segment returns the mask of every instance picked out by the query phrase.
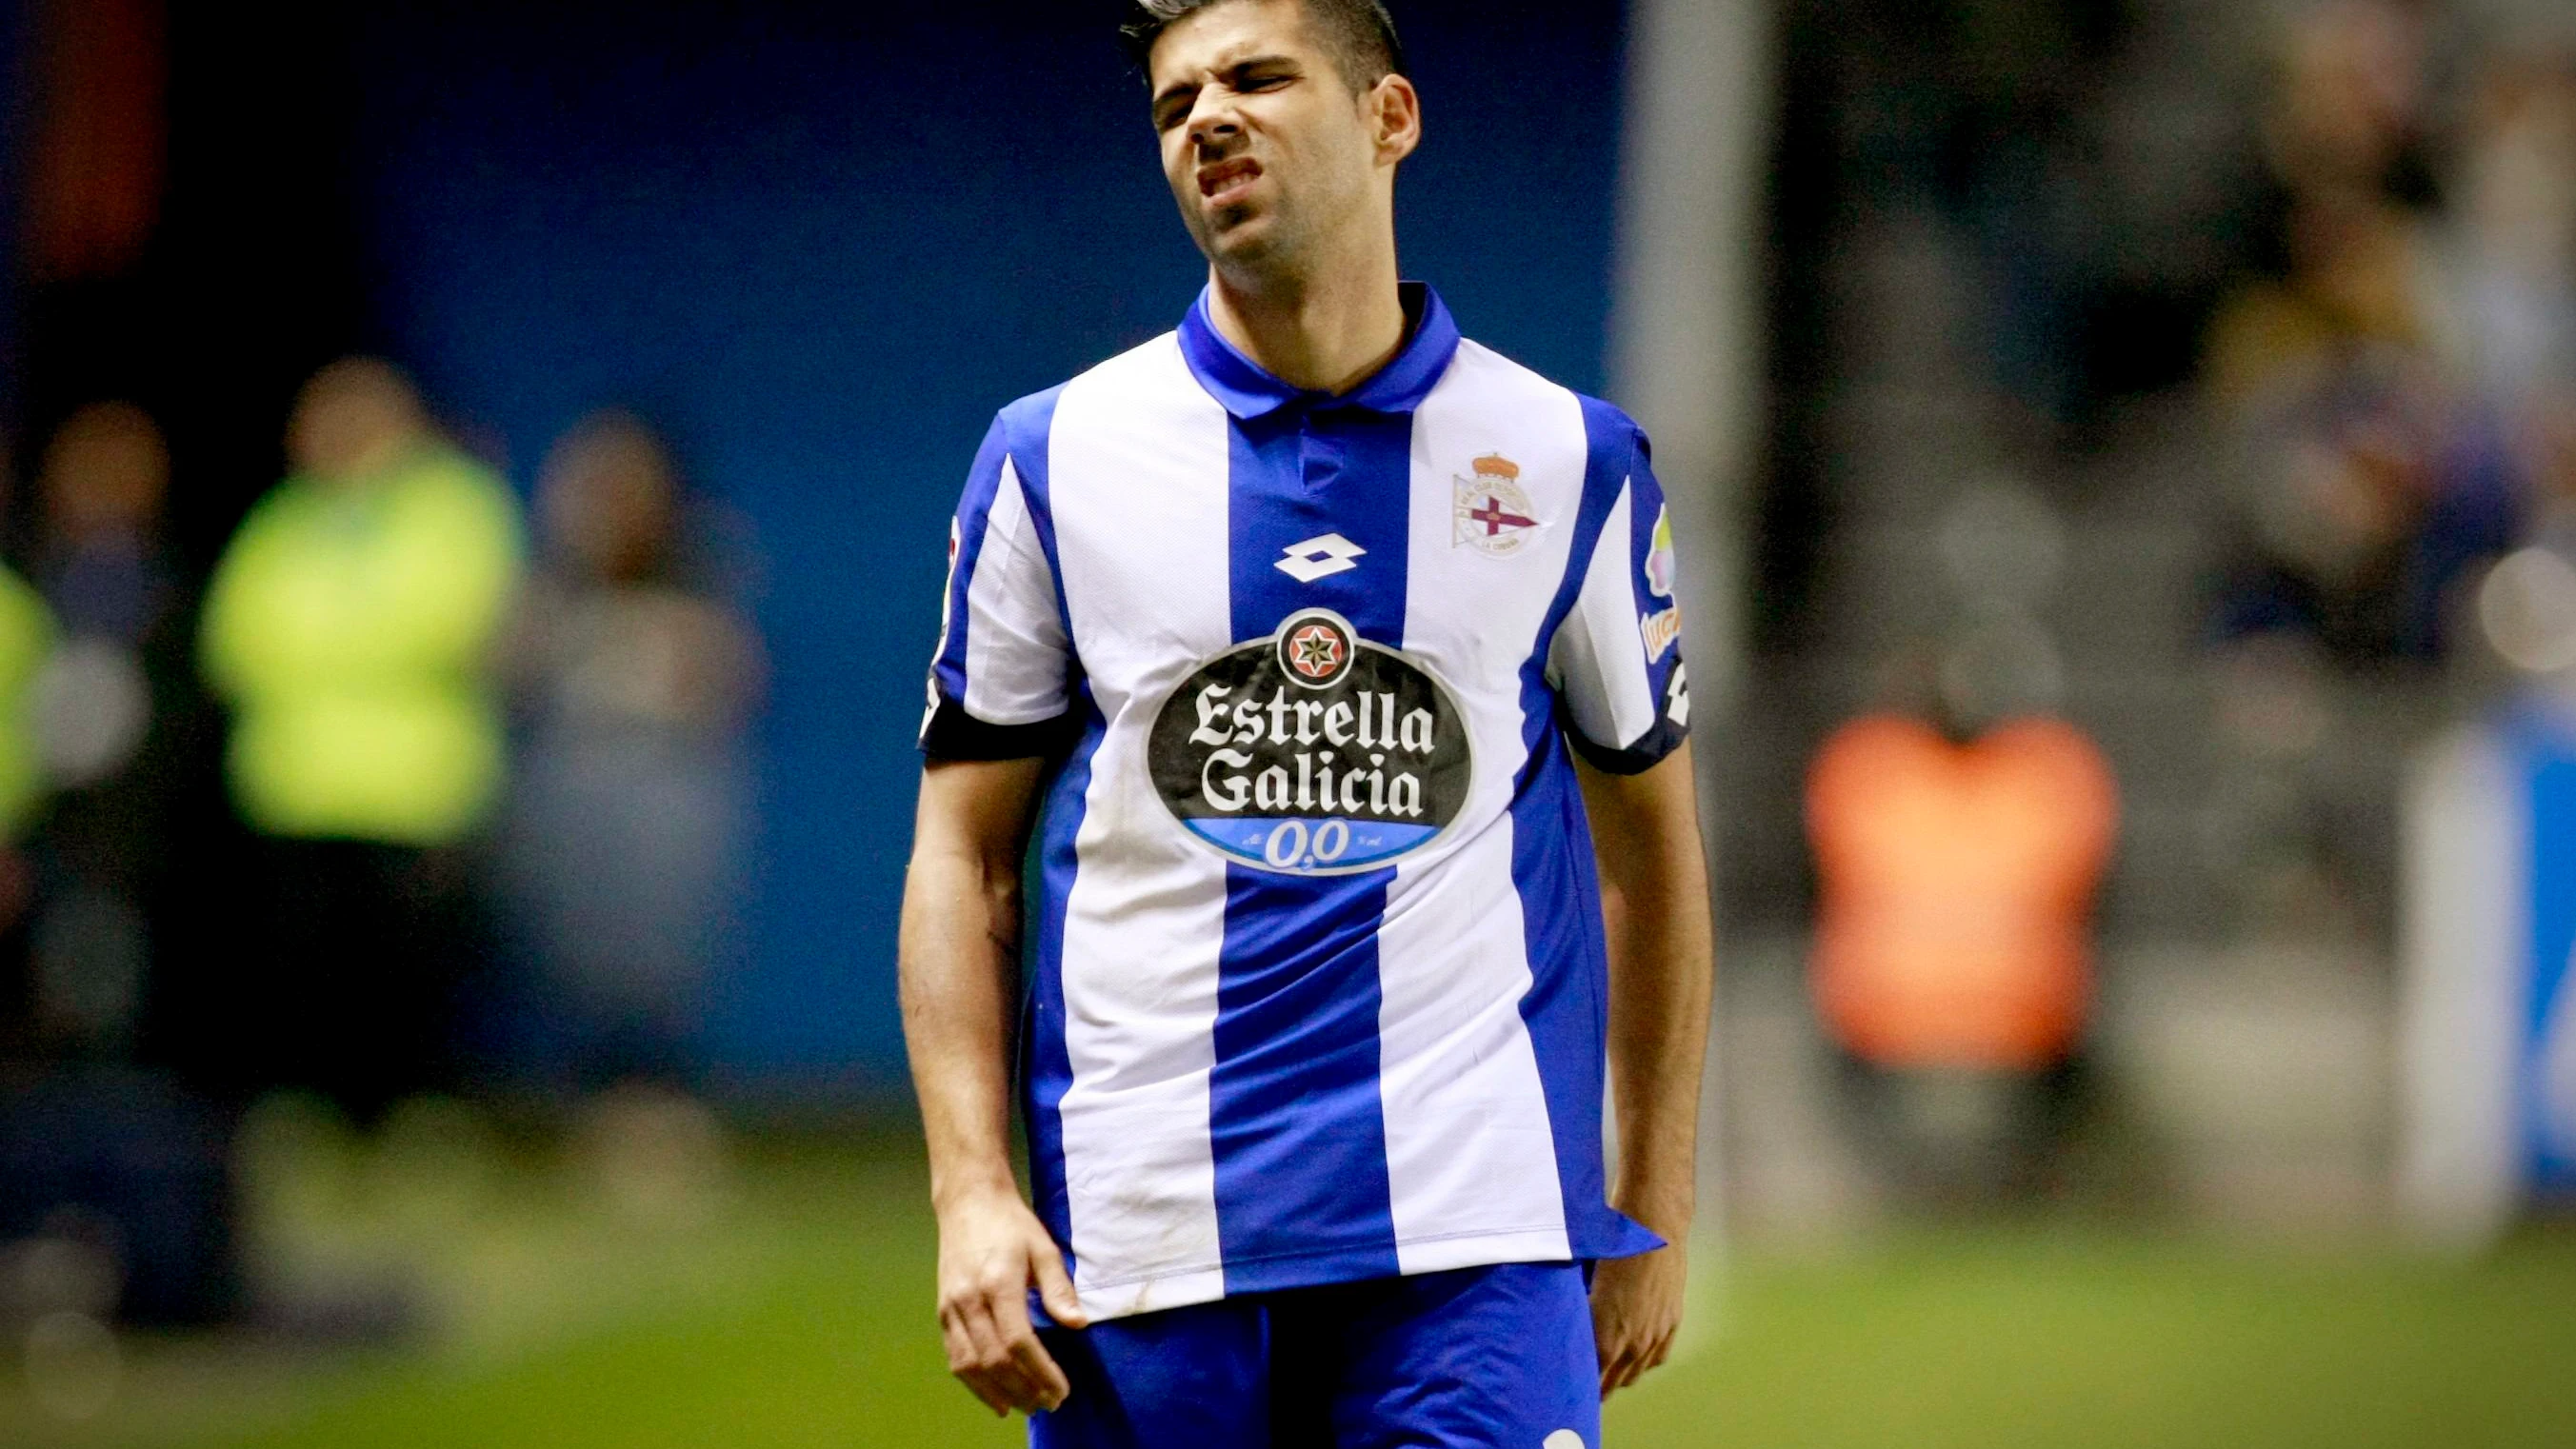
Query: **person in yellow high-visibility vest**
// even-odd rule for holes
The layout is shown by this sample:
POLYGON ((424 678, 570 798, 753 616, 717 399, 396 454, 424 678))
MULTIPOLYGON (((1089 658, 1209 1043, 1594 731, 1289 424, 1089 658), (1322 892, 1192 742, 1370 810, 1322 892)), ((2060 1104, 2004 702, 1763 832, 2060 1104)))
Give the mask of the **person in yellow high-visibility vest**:
POLYGON ((56 617, 37 590, 14 571, 0 565, 0 1051, 5 1051, 22 1028, 11 1007, 35 999, 34 981, 17 979, 20 969, 31 965, 21 933, 37 883, 29 853, 21 848, 38 823, 50 786, 43 759, 43 679, 61 637, 56 617))
POLYGON ((408 380, 380 360, 349 359, 321 370, 300 395, 288 433, 292 474, 252 510, 218 564, 204 608, 200 656, 210 685, 233 712, 226 770, 238 814, 269 843, 266 977, 273 999, 248 1038, 268 1049, 243 1061, 247 1084, 321 1088, 361 1115, 435 1082, 455 985, 469 955, 464 886, 453 848, 469 840, 498 802, 505 761, 492 658, 522 569, 522 529, 515 500, 498 477, 438 437, 408 380))
MULTIPOLYGON (((12 570, 0 566, 0 846, 14 845, 28 828, 47 792, 36 716, 39 679, 59 640, 56 618, 37 590, 12 570)), ((0 885, 0 912, 14 916, 16 893, 0 885)))
POLYGON ((23 848, 38 822, 49 791, 43 748, 43 681, 60 639, 57 619, 38 590, 10 568, 0 564, 0 1057, 23 1054, 42 1030, 43 989, 37 979, 26 929, 37 881, 32 852, 23 848))

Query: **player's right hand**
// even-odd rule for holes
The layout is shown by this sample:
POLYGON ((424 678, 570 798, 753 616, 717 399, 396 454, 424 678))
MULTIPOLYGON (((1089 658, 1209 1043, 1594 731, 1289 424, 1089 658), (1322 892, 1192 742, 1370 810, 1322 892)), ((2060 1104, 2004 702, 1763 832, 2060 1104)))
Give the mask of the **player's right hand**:
POLYGON ((1026 1293, 1034 1283, 1050 1315, 1065 1328, 1088 1326, 1057 1246, 1026 1203, 1015 1193, 988 1193, 955 1203, 939 1212, 939 1312, 950 1371, 998 1416, 1060 1407, 1071 1390, 1066 1376, 1038 1339, 1028 1312, 1026 1293))

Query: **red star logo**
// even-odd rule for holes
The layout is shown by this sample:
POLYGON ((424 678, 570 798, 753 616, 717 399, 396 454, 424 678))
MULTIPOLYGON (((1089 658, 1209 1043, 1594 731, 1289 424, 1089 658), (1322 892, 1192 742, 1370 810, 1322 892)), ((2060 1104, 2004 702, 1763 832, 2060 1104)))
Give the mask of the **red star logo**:
POLYGON ((1335 672, 1343 660, 1344 644, 1335 631, 1324 625, 1311 625, 1300 630, 1292 637, 1290 648, 1292 663, 1299 672, 1310 678, 1324 679, 1335 672))

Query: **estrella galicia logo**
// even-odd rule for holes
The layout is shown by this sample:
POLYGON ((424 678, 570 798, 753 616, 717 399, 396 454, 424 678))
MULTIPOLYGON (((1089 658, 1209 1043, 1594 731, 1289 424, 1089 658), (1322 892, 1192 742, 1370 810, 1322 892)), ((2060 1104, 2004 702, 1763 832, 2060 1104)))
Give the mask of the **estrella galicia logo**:
POLYGON ((1148 763, 1157 793, 1187 831, 1234 862, 1295 875, 1329 875, 1379 868, 1429 843, 1456 819, 1468 796, 1473 766, 1465 716, 1443 684, 1408 656, 1362 638, 1348 621, 1330 610, 1307 609, 1291 615, 1270 639, 1239 645, 1205 662, 1164 700, 1148 738, 1148 763))

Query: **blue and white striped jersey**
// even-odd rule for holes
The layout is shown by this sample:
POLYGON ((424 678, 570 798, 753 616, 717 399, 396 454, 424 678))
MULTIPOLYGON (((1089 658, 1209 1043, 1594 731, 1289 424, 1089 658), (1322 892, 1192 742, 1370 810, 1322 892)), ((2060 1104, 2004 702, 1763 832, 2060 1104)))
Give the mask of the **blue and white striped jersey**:
POLYGON ((1612 771, 1640 771, 1678 747, 1688 719, 1668 521, 1636 424, 1461 338, 1436 294, 1407 285, 1413 335, 1396 359, 1351 395, 1305 394, 1267 374, 1218 335, 1201 300, 1178 330, 1002 411, 978 457, 952 534, 952 574, 922 745, 935 758, 1012 758, 1069 749, 1039 827, 1022 1066, 1037 1208, 1069 1257, 1085 1309, 1103 1319, 1249 1292, 1497 1263, 1625 1256, 1658 1241, 1605 1203, 1601 1140, 1607 977, 1598 881, 1569 749, 1612 771))

